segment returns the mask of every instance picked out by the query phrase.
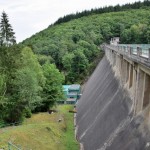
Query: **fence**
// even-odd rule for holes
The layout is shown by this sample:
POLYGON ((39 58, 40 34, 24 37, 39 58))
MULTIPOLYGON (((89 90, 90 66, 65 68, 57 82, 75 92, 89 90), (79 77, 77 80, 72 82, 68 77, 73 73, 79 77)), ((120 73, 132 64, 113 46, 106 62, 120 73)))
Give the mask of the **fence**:
POLYGON ((105 44, 101 47, 105 50, 116 51, 117 53, 127 57, 131 59, 136 62, 143 64, 148 67, 150 67, 150 44, 126 44, 110 45, 105 44))
POLYGON ((130 51, 131 54, 140 56, 145 58, 149 58, 150 54, 150 44, 118 44, 117 46, 118 50, 123 51, 125 51, 127 53, 130 51))
POLYGON ((8 150, 23 150, 21 148, 15 145, 11 142, 8 142, 8 150))
MULTIPOLYGON (((3 123, 5 122, 0 122, 0 129, 6 129, 4 128, 6 127, 15 126, 21 124, 21 122, 17 122, 9 124, 3 123)), ((21 146, 16 146, 16 145, 9 141, 8 144, 8 150, 23 150, 19 147, 21 146)), ((2 131, 3 131, 4 130, 2 130, 2 131)), ((0 133, 1 133, 1 132, 0 131, 0 133)))

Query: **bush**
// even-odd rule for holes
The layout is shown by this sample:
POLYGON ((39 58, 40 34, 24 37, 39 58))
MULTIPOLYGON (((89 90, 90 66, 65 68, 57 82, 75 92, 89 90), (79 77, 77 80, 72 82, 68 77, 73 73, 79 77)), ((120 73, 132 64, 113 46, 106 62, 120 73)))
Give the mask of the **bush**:
POLYGON ((31 118, 32 114, 31 110, 29 109, 31 108, 26 108, 24 111, 24 117, 29 118, 31 118))

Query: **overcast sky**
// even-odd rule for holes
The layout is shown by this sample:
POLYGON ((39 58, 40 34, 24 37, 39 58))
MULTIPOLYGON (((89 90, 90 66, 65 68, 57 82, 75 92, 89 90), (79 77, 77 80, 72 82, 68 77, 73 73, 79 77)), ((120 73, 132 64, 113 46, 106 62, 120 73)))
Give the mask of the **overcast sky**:
POLYGON ((120 4, 132 3, 140 0, 0 0, 0 12, 1 14, 3 10, 8 14, 10 23, 12 26, 14 30, 17 41, 18 42, 19 42, 42 30, 46 28, 51 24, 55 22, 59 17, 62 17, 67 14, 79 12, 83 10, 88 10, 92 8, 97 8, 105 6, 120 4))

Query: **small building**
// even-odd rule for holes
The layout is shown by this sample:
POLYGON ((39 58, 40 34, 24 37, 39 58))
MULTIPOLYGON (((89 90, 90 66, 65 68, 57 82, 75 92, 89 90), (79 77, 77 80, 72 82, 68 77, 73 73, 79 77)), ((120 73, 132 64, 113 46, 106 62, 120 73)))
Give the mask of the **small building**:
POLYGON ((64 103, 69 104, 75 104, 77 100, 76 98, 67 98, 66 102, 64 103))
POLYGON ((63 85, 63 90, 65 97, 64 103, 69 104, 75 104, 80 97, 81 95, 81 88, 79 84, 73 84, 71 85, 63 85))
POLYGON ((78 100, 78 96, 81 92, 81 88, 79 84, 74 84, 70 86, 68 90, 69 90, 69 93, 76 93, 77 97, 78 100))
POLYGON ((111 38, 110 44, 114 45, 118 45, 120 41, 119 38, 120 37, 115 37, 111 38))
POLYGON ((68 92, 71 85, 63 85, 63 91, 66 99, 65 100, 67 99, 68 92))

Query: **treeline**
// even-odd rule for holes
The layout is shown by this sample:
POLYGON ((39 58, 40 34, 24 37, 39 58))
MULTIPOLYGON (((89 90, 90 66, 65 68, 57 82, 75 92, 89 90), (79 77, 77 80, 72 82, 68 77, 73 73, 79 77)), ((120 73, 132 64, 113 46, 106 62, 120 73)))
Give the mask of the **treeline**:
POLYGON ((3 12, 1 17, 0 28, 0 44, 1 42, 0 49, 0 124, 3 122, 11 123, 20 122, 26 117, 31 117, 32 112, 42 111, 46 111, 55 104, 57 100, 59 100, 63 98, 62 88, 62 84, 64 80, 64 76, 60 73, 54 64, 50 64, 47 60, 41 65, 40 65, 36 55, 32 52, 31 48, 22 46, 16 45, 15 34, 13 31, 12 27, 9 22, 7 14, 3 12))
POLYGON ((57 68, 65 75, 65 83, 68 84, 77 82, 80 83, 84 82, 84 79, 89 75, 91 70, 94 66, 96 61, 102 56, 102 54, 99 48, 99 45, 104 42, 109 42, 112 37, 120 37, 121 43, 131 44, 138 43, 146 44, 150 43, 150 8, 148 7, 144 9, 128 10, 129 11, 118 12, 106 13, 99 15, 92 15, 87 17, 83 17, 79 19, 77 19, 64 23, 57 25, 52 26, 36 34, 30 38, 25 40, 20 44, 31 47, 38 57, 38 59, 41 64, 46 61, 56 64, 57 68))
POLYGON ((22 121, 24 117, 30 117, 32 112, 45 111, 54 105, 57 100, 61 100, 63 98, 62 87, 63 82, 67 84, 74 83, 82 83, 86 77, 87 77, 99 58, 103 56, 99 48, 99 45, 104 42, 109 42, 110 38, 115 36, 120 37, 121 43, 132 44, 136 43, 150 44, 150 6, 142 9, 131 10, 120 12, 104 13, 100 15, 92 15, 57 25, 51 26, 27 39, 18 45, 16 45, 15 34, 9 22, 7 14, 3 11, 0 24, 0 122, 11 122, 22 121))
POLYGON ((89 10, 81 11, 83 12, 78 12, 75 14, 70 14, 60 18, 54 23, 54 25, 70 21, 74 19, 77 19, 82 17, 91 15, 95 14, 99 14, 112 12, 125 11, 132 9, 136 9, 143 8, 149 6, 150 6, 150 1, 148 0, 144 0, 143 2, 139 1, 140 2, 135 2, 131 4, 130 3, 120 6, 119 4, 115 6, 108 6, 101 8, 97 8, 89 10))

